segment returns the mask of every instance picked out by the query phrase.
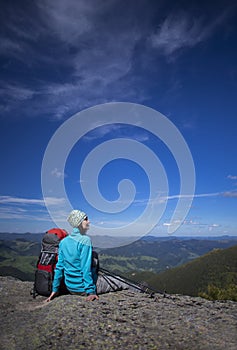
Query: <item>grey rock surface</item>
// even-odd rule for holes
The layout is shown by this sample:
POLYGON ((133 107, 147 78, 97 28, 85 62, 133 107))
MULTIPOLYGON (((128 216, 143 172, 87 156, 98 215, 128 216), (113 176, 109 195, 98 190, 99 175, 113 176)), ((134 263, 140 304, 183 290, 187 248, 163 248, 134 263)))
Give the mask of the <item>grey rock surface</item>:
POLYGON ((98 301, 87 302, 84 297, 73 295, 66 295, 56 298, 49 303, 45 302, 46 298, 40 297, 33 299, 30 293, 32 282, 24 282, 8 277, 0 277, 1 309, 0 307, 1 329, 0 348, 5 350, 44 349, 89 349, 93 350, 114 349, 164 350, 168 349, 191 350, 217 350, 221 349, 232 350, 237 350, 237 303, 229 301, 210 302, 204 299, 177 295, 164 296, 157 294, 152 298, 146 294, 123 291, 101 295, 98 301))

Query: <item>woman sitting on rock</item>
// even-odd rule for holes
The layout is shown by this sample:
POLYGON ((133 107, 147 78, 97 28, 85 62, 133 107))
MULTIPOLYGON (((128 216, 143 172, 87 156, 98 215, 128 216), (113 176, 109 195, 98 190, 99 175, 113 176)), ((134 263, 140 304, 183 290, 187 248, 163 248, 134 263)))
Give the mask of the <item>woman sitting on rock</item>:
POLYGON ((98 275, 96 269, 92 265, 93 260, 92 257, 92 243, 90 237, 86 235, 90 222, 87 215, 83 211, 77 210, 73 210, 70 214, 67 220, 73 228, 72 233, 62 240, 59 245, 58 261, 56 265, 53 283, 52 292, 46 301, 49 301, 59 294, 60 285, 63 279, 67 289, 70 294, 74 294, 87 296, 86 300, 91 301, 99 298, 98 294, 125 289, 133 289, 120 279, 119 281, 112 276, 108 276, 104 274, 98 275))

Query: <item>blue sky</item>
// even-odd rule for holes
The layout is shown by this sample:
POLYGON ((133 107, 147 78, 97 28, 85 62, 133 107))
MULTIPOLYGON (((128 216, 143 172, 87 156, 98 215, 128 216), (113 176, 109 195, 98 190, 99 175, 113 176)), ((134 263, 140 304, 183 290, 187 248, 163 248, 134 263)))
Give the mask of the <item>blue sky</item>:
MULTIPOLYGON (((196 178, 195 194, 188 213, 175 235, 237 235, 237 166, 236 162, 237 100, 237 27, 237 7, 235 1, 137 1, 86 1, 82 0, 34 1, 6 1, 1 6, 0 23, 1 33, 0 60, 1 69, 0 90, 0 115, 1 121, 0 136, 1 148, 0 157, 1 171, 0 194, 0 232, 42 232, 56 225, 49 216, 42 191, 41 180, 42 162, 49 142, 55 133, 75 114, 101 104, 121 102, 142 105, 161 113, 179 130, 186 142, 194 162, 196 178)), ((113 139, 132 139, 151 149, 157 156, 165 171, 168 182, 168 193, 159 196, 160 203, 165 200, 166 207, 162 216, 154 226, 151 234, 166 235, 180 194, 179 170, 172 153, 164 142, 143 127, 116 122, 105 125, 97 123, 95 128, 89 119, 82 113, 80 120, 81 129, 88 124, 91 129, 74 144, 63 169, 52 166, 49 182, 63 180, 68 199, 73 207, 84 209, 90 217, 96 233, 96 227, 111 228, 127 225, 143 212, 149 199, 149 183, 146 171, 131 159, 115 158, 102 168, 98 176, 98 187, 103 197, 108 201, 119 201, 118 183, 124 179, 130 179, 136 188, 133 204, 117 213, 104 212, 87 202, 82 190, 83 180, 80 173, 84 160, 101 143, 113 139)), ((53 206, 60 226, 66 227, 65 219, 68 213, 63 197, 56 196, 52 189, 52 194, 47 196, 47 204, 53 206)), ((144 232, 141 224, 137 229, 137 234, 141 236, 144 232)), ((55 157, 61 154, 62 150, 55 148, 55 157)), ((62 139, 62 147, 69 141, 62 139)), ((129 195, 133 192, 130 186, 129 195)))

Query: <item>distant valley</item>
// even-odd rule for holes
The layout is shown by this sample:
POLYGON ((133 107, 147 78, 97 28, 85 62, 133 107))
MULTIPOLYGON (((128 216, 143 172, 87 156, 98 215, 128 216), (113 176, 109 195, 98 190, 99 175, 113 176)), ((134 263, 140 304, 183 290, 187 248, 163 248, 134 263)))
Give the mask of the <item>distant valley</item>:
MULTIPOLYGON (((129 244, 115 248, 109 248, 105 249, 99 248, 100 262, 101 267, 118 274, 133 276, 137 276, 142 272, 144 280, 149 280, 151 274, 156 276, 159 273, 164 272, 192 261, 216 249, 225 249, 237 245, 237 237, 230 237, 226 236, 211 238, 196 238, 158 237, 146 236, 141 239, 129 244)), ((33 281, 35 269, 41 246, 40 244, 43 234, 30 234, 32 233, 20 234, 0 233, 0 275, 10 275, 25 280, 33 281)), ((107 236, 102 239, 109 239, 107 236)))

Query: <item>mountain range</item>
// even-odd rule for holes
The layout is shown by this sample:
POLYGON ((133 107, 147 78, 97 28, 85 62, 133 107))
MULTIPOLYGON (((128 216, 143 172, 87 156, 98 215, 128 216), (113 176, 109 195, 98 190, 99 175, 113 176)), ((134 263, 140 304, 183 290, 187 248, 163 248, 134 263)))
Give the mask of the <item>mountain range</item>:
MULTIPOLYGON (((184 264, 200 257, 214 249, 224 249, 233 246, 237 244, 237 237, 230 237, 226 236, 211 238, 206 237, 202 238, 198 237, 194 238, 160 237, 145 236, 145 237, 127 245, 115 248, 98 249, 101 267, 115 273, 130 274, 139 272, 152 273, 156 274, 184 264)), ((25 280, 33 280, 36 265, 41 246, 40 244, 43 234, 34 234, 28 233, 24 234, 4 233, 0 233, 0 275, 10 275, 25 280)))
POLYGON ((143 270, 158 273, 174 267, 176 267, 193 260, 215 249, 225 249, 237 244, 237 237, 231 237, 225 236, 213 238, 180 238, 174 237, 162 238, 152 237, 150 236, 127 245, 115 248, 101 249, 100 252, 100 256, 101 264, 106 268, 118 273, 124 272, 139 271, 143 270))

